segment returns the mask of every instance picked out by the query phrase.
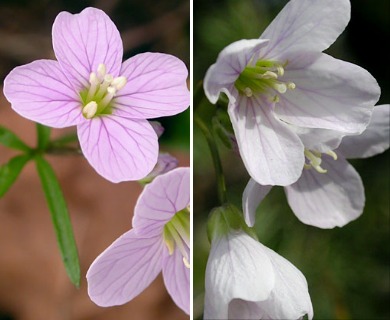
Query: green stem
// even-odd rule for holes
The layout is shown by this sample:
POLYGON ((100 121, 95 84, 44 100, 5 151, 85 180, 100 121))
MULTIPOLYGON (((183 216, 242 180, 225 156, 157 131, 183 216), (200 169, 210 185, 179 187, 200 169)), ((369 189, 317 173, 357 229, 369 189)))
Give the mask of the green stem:
POLYGON ((218 194, 218 198, 221 204, 227 203, 226 186, 222 166, 217 146, 213 135, 206 125, 198 115, 194 115, 195 122, 201 130, 205 137, 209 147, 211 154, 215 171, 217 183, 218 194))

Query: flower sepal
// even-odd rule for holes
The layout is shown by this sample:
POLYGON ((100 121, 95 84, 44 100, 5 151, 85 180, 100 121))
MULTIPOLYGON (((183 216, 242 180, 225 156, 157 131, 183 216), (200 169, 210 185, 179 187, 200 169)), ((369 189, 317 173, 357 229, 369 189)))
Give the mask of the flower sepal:
POLYGON ((228 203, 221 206, 213 209, 210 214, 208 219, 207 228, 208 237, 211 244, 214 239, 226 236, 233 231, 242 231, 246 233, 251 237, 257 241, 258 241, 256 234, 253 229, 249 227, 245 222, 242 212, 235 206, 232 204, 228 203))

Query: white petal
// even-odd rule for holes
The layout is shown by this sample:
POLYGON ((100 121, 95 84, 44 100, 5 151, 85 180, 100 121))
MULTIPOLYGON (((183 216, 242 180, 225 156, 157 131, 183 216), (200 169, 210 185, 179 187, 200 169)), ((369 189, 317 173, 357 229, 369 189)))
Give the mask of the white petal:
POLYGON ((367 158, 381 153, 389 148, 390 132, 389 128, 390 124, 390 105, 380 105, 375 107, 373 113, 370 123, 366 130, 360 135, 344 137, 340 146, 337 151, 347 158, 367 158))
POLYGON ((304 162, 303 149, 302 143, 296 134, 284 123, 275 118, 272 109, 272 105, 254 96, 250 98, 241 97, 236 106, 230 105, 228 110, 234 129, 240 153, 246 168, 251 177, 260 184, 265 185, 288 185, 295 182, 301 174, 304 162))
POLYGON ((280 96, 280 101, 274 109, 279 118, 288 123, 301 127, 329 129, 354 134, 364 131, 369 123, 373 107, 379 99, 380 89, 375 79, 365 70, 355 65, 331 57, 323 54, 309 67, 292 70, 286 70, 283 80, 295 82, 296 88, 280 96))
POLYGON ((300 51, 311 51, 320 52, 328 48, 344 30, 350 19, 350 0, 291 0, 278 15, 268 27, 261 36, 262 39, 270 39, 269 45, 266 49, 266 57, 278 59, 288 58, 288 53, 300 51))
POLYGON ((362 213, 365 201, 364 188, 359 175, 356 171, 346 160, 341 157, 335 160, 323 154, 321 167, 328 170, 327 173, 319 173, 313 169, 304 170, 300 179, 294 184, 285 188, 286 193, 289 205, 299 220, 306 224, 322 228, 333 228, 336 226, 341 227, 353 220, 357 219, 362 213))
POLYGON ((206 269, 206 286, 204 319, 228 319, 228 305, 231 300, 236 299, 240 299, 248 301, 261 301, 268 298, 274 286, 274 272, 270 261, 268 257, 260 247, 259 243, 244 232, 240 231, 215 239, 212 245, 206 269))
POLYGON ((331 151, 337 148, 340 144, 342 139, 345 135, 345 133, 337 131, 325 129, 305 128, 298 127, 294 126, 291 126, 291 129, 298 134, 304 145, 306 149, 321 152, 321 153, 331 151))
POLYGON ((242 40, 232 43, 221 51, 215 64, 212 65, 208 70, 204 79, 204 88, 206 96, 212 103, 216 103, 222 91, 228 94, 235 90, 234 87, 234 83, 243 69, 247 66, 251 59, 261 48, 267 44, 267 40, 253 39, 251 40, 242 40))
POLYGON ((265 186, 258 184, 254 179, 250 179, 243 193, 242 200, 244 217, 245 221, 249 227, 253 227, 255 222, 256 210, 258 206, 268 193, 271 190, 272 186, 265 186))
POLYGON ((270 297, 267 301, 258 302, 257 304, 258 308, 262 310, 264 314, 264 319, 299 319, 308 313, 309 320, 313 318, 313 309, 308 289, 307 281, 302 273, 292 264, 287 260, 272 250, 260 244, 269 257, 274 268, 275 276, 275 285, 270 297))

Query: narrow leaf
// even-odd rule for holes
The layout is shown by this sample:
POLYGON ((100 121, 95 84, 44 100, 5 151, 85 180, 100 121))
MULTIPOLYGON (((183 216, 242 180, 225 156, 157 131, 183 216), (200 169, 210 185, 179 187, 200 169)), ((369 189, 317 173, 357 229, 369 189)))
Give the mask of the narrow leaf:
POLYGON ((41 150, 45 150, 48 145, 50 140, 50 136, 51 128, 37 123, 36 126, 37 131, 38 149, 41 150))
POLYGON ((6 146, 7 147, 19 150, 28 152, 30 149, 18 136, 8 129, 2 126, 0 126, 0 143, 6 146))
POLYGON ((80 281, 80 268, 76 244, 70 219, 66 205, 59 183, 51 166, 45 159, 40 156, 36 156, 35 160, 37 169, 51 214, 52 220, 56 234, 58 243, 66 270, 72 283, 79 287, 80 281))
POLYGON ((29 155, 20 155, 13 158, 7 163, 0 167, 0 197, 2 197, 9 189, 16 180, 24 166, 30 160, 31 156, 29 155))

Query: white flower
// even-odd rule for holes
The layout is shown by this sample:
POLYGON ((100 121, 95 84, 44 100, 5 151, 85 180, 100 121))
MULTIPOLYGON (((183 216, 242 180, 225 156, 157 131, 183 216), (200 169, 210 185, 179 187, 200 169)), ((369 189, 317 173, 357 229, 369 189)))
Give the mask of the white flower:
POLYGON ((237 41, 222 50, 215 64, 209 68, 204 81, 204 89, 209 100, 215 104, 221 92, 225 93, 229 99, 228 112, 232 123, 243 162, 252 178, 257 182, 264 185, 290 185, 300 177, 305 161, 303 144, 298 134, 291 129, 290 125, 306 128, 318 128, 339 131, 348 134, 356 134, 362 132, 368 125, 372 110, 380 95, 380 90, 374 78, 365 70, 355 65, 333 58, 321 52, 332 44, 345 28, 350 18, 350 0, 291 0, 258 39, 237 41))
MULTIPOLYGON (((300 221, 307 224, 322 228, 342 227, 351 221, 356 219, 362 214, 365 202, 364 189, 360 176, 352 166, 347 162, 346 158, 366 158, 381 153, 389 148, 390 134, 389 130, 390 118, 390 105, 375 106, 370 124, 362 134, 342 137, 341 133, 328 130, 310 130, 305 133, 297 129, 306 147, 305 154, 308 160, 307 169, 303 170, 302 174, 297 182, 289 186, 284 187, 288 202, 291 208, 300 221), (316 140, 322 142, 316 144, 316 140)), ((254 226, 256 208, 273 186, 262 186, 251 179, 248 183, 243 194, 243 208, 245 220, 249 226, 254 226)))
POLYGON ((313 311, 306 280, 302 273, 284 258, 255 240, 243 231, 232 231, 223 236, 214 238, 211 249, 206 269, 206 285, 204 319, 298 319, 307 314, 310 320, 313 316, 313 311))

